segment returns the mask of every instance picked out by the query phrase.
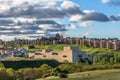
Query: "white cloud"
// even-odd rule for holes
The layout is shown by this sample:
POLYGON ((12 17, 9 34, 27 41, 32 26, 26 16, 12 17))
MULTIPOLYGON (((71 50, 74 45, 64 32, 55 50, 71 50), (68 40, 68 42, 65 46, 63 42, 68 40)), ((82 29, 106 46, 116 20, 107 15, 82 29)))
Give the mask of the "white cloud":
POLYGON ((112 1, 113 0, 102 0, 103 3, 108 3, 112 1))
POLYGON ((93 27, 93 24, 91 22, 85 21, 87 22, 81 22, 80 25, 82 27, 93 27))
POLYGON ((84 17, 81 15, 76 14, 78 15, 73 15, 71 16, 69 21, 74 22, 78 22, 84 17))
POLYGON ((45 34, 46 32, 42 30, 37 30, 36 33, 41 33, 45 34))
POLYGON ((108 3, 116 6, 120 6, 120 0, 100 0, 104 3, 108 3))
MULTIPOLYGON (((7 35, 11 36, 16 35, 32 37, 37 37, 38 35, 38 34, 46 36, 44 35, 48 35, 51 36, 55 33, 60 32, 58 33, 63 33, 66 31, 67 31, 64 25, 57 22, 59 18, 60 21, 63 18, 68 17, 70 21, 72 21, 78 23, 82 21, 83 23, 79 24, 84 27, 93 26, 89 21, 97 21, 101 22, 112 21, 119 21, 120 19, 120 17, 112 16, 109 17, 102 13, 91 10, 80 10, 80 5, 69 0, 0 0, 0 34, 3 35, 7 35), (31 35, 34 34, 36 35, 31 35)), ((72 23, 73 24, 69 25, 69 29, 75 29, 78 27, 72 23)), ((104 3, 106 3, 109 2, 104 0, 104 3)))
POLYGON ((61 7, 65 9, 74 8, 79 8, 80 6, 78 4, 74 3, 71 1, 64 1, 61 6, 61 7))
POLYGON ((73 24, 69 24, 68 27, 70 29, 77 29, 77 26, 73 24))
POLYGON ((36 3, 36 1, 23 0, 19 1, 18 0, 14 0, 12 1, 6 1, 0 2, 0 17, 24 17, 22 16, 27 17, 33 17, 31 18, 35 17, 40 18, 45 18, 43 17, 48 18, 53 18, 51 17, 56 18, 63 17, 64 15, 63 13, 56 4, 58 3, 54 1, 47 1, 49 2, 41 1, 40 1, 36 3))
POLYGON ((61 5, 61 10, 62 8, 63 12, 66 12, 64 13, 68 15, 68 16, 77 14, 81 14, 83 12, 81 11, 80 10, 80 6, 77 4, 71 1, 64 1, 61 5))

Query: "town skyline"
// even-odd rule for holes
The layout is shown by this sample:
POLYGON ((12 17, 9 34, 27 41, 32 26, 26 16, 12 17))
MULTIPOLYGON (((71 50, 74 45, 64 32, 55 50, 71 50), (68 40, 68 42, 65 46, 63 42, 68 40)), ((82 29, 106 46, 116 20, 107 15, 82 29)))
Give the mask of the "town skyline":
POLYGON ((120 40, 116 38, 111 38, 107 39, 101 38, 103 39, 91 38, 86 38, 85 36, 82 38, 76 38, 66 37, 66 38, 61 35, 57 34, 56 35, 55 37, 48 37, 50 38, 46 37, 42 37, 40 40, 39 38, 34 40, 30 40, 26 39, 27 40, 23 39, 19 39, 15 38, 14 40, 10 41, 4 41, 0 40, 0 45, 8 46, 12 45, 10 46, 15 46, 19 47, 23 45, 52 45, 67 44, 76 44, 82 46, 92 47, 97 48, 103 48, 117 50, 119 51, 120 49, 120 40))
POLYGON ((89 38, 107 38, 105 39, 112 38, 116 38, 120 39, 120 32, 119 34, 120 26, 119 28, 120 22, 120 11, 119 13, 120 5, 120 0, 94 0, 94 2, 89 2, 89 0, 33 0, 35 1, 29 0, 18 0, 20 1, 12 0, 0 0, 0 39, 5 40, 13 40, 15 37, 19 39, 34 39, 39 38, 43 36, 48 37, 54 36, 57 32, 58 33, 66 37, 81 37, 85 36, 89 38))

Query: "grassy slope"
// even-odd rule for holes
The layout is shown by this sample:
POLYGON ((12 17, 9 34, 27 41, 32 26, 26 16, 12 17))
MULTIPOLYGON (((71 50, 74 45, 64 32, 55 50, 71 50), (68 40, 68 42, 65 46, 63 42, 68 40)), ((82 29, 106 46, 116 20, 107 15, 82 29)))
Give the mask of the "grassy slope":
MULTIPOLYGON (((46 46, 45 45, 40 45, 40 46, 38 45, 38 46, 35 46, 35 49, 32 49, 33 51, 39 50, 43 48, 45 48, 45 49, 52 49, 56 51, 62 51, 64 46, 78 46, 81 50, 86 51, 88 54, 92 54, 92 53, 118 53, 117 51, 114 51, 110 49, 103 49, 103 48, 93 48, 93 47, 85 47, 85 46, 75 45, 75 44, 58 44, 58 45, 46 45, 46 46)), ((28 45, 24 45, 22 47, 26 48, 26 49, 28 49, 28 45)), ((120 53, 120 52, 119 53, 120 53)))
POLYGON ((114 69, 112 70, 102 70, 90 71, 78 73, 73 73, 68 75, 70 76, 68 78, 64 78, 64 79, 63 78, 53 77, 54 76, 50 77, 49 77, 45 79, 39 79, 37 80, 120 80, 120 75, 119 77, 120 73, 120 69, 114 69))

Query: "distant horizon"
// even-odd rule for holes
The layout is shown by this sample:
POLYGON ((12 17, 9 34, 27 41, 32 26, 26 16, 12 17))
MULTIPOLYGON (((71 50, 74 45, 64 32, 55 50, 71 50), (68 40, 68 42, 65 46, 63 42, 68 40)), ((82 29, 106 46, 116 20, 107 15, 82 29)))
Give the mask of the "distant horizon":
MULTIPOLYGON (((113 38, 109 37, 108 38, 100 37, 102 38, 98 37, 88 37, 84 36, 74 37, 67 36, 63 36, 63 38, 69 38, 67 37, 74 38, 82 38, 86 37, 86 39, 116 39, 120 40, 120 38, 119 38, 111 37, 113 38)), ((43 37, 36 38, 28 38, 30 39, 24 38, 18 38, 16 37, 12 39, 3 40, 5 39, 0 39, 0 40, 5 41, 12 41, 16 39, 25 40, 32 40, 41 39, 43 37)), ((47 37, 46 36, 42 36, 46 38, 50 38, 51 36, 47 37)), ((54 36, 52 36, 52 37, 56 37, 54 36)))

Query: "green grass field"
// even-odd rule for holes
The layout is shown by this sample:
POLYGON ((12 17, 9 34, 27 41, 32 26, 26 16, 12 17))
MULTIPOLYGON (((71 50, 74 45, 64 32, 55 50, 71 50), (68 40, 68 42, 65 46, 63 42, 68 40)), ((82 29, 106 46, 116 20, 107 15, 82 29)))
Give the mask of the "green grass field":
POLYGON ((111 70, 102 70, 90 71, 77 73, 73 73, 68 75, 68 78, 62 78, 54 77, 52 76, 45 79, 36 79, 39 80, 120 80, 120 69, 113 69, 111 70))
POLYGON ((56 45, 35 45, 35 48, 33 49, 28 49, 28 45, 25 45, 21 46, 29 50, 34 51, 38 51, 43 48, 47 49, 51 49, 57 51, 62 51, 65 45, 66 46, 77 46, 81 49, 80 50, 86 51, 88 54, 92 54, 103 53, 107 53, 105 54, 112 53, 120 53, 119 51, 115 51, 111 49, 97 48, 90 47, 82 46, 75 44, 58 44, 56 45))

